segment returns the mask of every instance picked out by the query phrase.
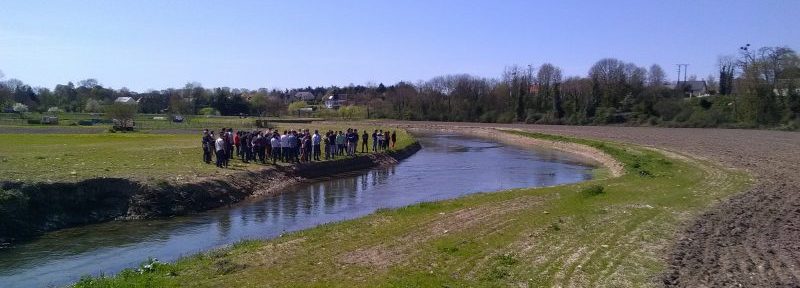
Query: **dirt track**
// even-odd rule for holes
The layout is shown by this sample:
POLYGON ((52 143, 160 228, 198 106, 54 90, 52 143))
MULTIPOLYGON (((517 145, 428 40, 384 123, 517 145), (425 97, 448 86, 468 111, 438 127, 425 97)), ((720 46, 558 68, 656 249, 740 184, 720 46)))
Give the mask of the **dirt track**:
POLYGON ((665 286, 673 287, 800 287, 800 133, 772 131, 716 129, 673 129, 665 128, 516 125, 499 125, 423 122, 394 122, 393 124, 419 127, 444 125, 518 128, 540 132, 610 140, 659 147, 687 153, 699 158, 720 162, 727 166, 746 170, 755 177, 756 183, 751 189, 724 200, 693 220, 689 221, 674 241, 674 247, 667 257, 669 268, 662 280, 665 286))

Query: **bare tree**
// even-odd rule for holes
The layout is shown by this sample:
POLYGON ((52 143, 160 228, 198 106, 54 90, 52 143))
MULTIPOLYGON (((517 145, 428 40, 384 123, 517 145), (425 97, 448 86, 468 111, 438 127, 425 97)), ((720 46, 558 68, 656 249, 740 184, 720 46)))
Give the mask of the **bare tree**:
POLYGON ((711 94, 716 94, 719 83, 718 82, 713 74, 709 74, 706 78, 705 80, 706 82, 706 86, 707 86, 710 93, 711 94))
POLYGON ((542 110, 552 109, 555 118, 561 118, 563 115, 563 111, 561 97, 559 89, 562 81, 562 73, 560 69, 552 64, 546 63, 541 65, 537 73, 536 82, 539 86, 539 96, 541 104, 538 108, 542 110))
POLYGON ((666 81, 666 75, 664 71, 661 66, 657 64, 652 64, 649 68, 647 76, 647 85, 650 87, 655 87, 663 85, 666 81))
POLYGON ((99 83, 97 79, 91 78, 87 78, 89 79, 82 80, 78 82, 80 87, 91 88, 92 88, 99 85, 99 83))
POLYGON ((625 81, 626 83, 625 63, 617 59, 611 58, 604 58, 595 63, 590 69, 589 76, 592 80, 594 89, 593 94, 600 97, 601 103, 595 103, 605 107, 611 107, 620 101, 625 94, 625 81))
POLYGON ((733 90, 734 79, 736 68, 738 64, 736 58, 733 56, 727 55, 725 56, 720 56, 718 59, 719 75, 719 89, 718 91, 720 94, 727 95, 731 94, 733 90))

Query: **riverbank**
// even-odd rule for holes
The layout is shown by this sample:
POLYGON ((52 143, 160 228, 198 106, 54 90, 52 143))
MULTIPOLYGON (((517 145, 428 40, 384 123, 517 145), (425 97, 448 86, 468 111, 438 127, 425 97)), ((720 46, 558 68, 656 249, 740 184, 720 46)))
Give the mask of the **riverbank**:
POLYGON ((579 184, 476 194, 452 200, 416 204, 403 208, 382 210, 363 218, 326 225, 285 235, 269 241, 245 241, 231 247, 185 258, 171 264, 156 263, 141 271, 127 270, 111 278, 87 278, 78 283, 79 287, 155 285, 160 286, 328 286, 351 287, 414 286, 583 286, 637 286, 656 285, 666 266, 664 256, 669 242, 681 223, 717 199, 739 191, 748 184, 747 176, 704 161, 625 144, 516 132, 520 136, 552 141, 575 143, 597 149, 621 162, 625 173, 618 177, 606 177, 579 184))
POLYGON ((224 174, 194 179, 166 180, 147 182, 123 178, 94 178, 73 182, 57 182, 53 183, 37 182, 31 183, 12 181, 1 181, 0 186, 4 192, 0 222, 0 243, 8 243, 33 237, 58 229, 114 220, 140 219, 181 215, 213 209, 256 197, 275 195, 289 185, 323 176, 393 164, 412 155, 421 148, 417 141, 386 152, 366 154, 330 161, 303 163, 288 166, 282 165, 236 171, 222 170, 224 174))

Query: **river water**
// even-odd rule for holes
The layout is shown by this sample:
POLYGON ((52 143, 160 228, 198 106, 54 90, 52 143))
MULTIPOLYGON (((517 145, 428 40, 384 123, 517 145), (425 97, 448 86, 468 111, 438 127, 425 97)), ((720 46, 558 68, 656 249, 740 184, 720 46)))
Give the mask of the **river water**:
POLYGON ((104 223, 62 230, 47 234, 35 240, 0 250, 0 287, 21 287, 62 286, 78 280, 82 275, 112 274, 129 267, 134 267, 151 257, 164 261, 172 261, 180 257, 223 246, 245 239, 266 239, 276 237, 283 233, 304 229, 326 223, 359 217, 371 213, 380 208, 400 207, 420 202, 454 198, 473 193, 525 187, 538 187, 578 182, 590 179, 592 168, 579 162, 571 155, 544 149, 522 149, 481 139, 452 135, 418 135, 423 148, 414 155, 394 166, 349 173, 310 183, 300 184, 277 196, 193 215, 166 219, 104 223))

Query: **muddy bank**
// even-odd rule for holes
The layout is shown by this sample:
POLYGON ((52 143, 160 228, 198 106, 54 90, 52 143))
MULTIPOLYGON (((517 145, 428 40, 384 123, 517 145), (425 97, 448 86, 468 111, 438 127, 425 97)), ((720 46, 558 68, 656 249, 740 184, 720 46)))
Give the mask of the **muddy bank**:
POLYGON ((287 167, 270 167, 256 171, 239 172, 182 183, 170 182, 142 183, 127 179, 113 178, 96 178, 73 183, 37 183, 31 184, 9 181, 0 183, 0 245, 32 238, 47 232, 64 228, 115 220, 141 219, 189 214, 233 204, 247 199, 278 194, 287 186, 304 181, 312 181, 317 178, 335 174, 393 164, 412 155, 421 148, 418 142, 400 150, 359 156, 340 160, 297 164, 287 167))

